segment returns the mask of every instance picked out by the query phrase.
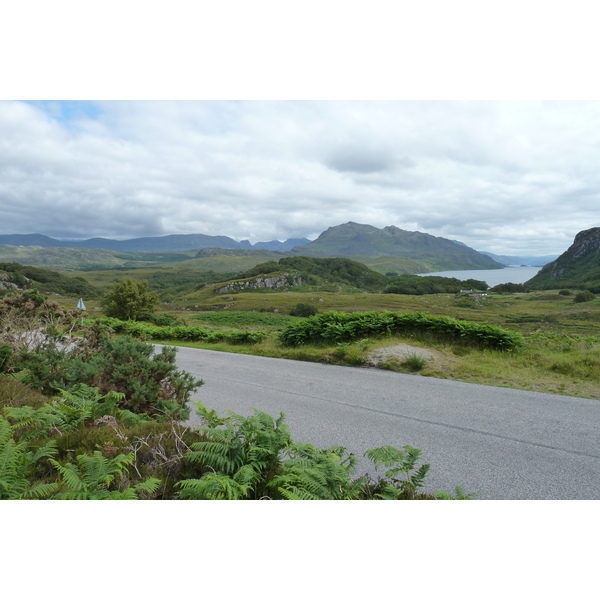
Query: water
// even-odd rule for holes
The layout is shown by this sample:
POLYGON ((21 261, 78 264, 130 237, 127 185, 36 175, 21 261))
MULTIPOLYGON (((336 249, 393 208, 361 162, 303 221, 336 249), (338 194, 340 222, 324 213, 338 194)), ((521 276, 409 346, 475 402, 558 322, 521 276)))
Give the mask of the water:
POLYGON ((504 283, 524 283, 536 275, 540 271, 541 267, 508 267, 503 269, 485 270, 461 270, 419 274, 421 276, 439 276, 456 278, 460 280, 473 279, 486 282, 491 287, 504 283))

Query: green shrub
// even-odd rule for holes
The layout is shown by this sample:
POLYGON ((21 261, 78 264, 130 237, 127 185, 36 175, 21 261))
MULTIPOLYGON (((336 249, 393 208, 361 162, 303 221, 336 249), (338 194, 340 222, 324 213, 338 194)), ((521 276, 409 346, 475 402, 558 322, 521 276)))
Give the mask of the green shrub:
POLYGON ((595 294, 589 291, 590 290, 584 290, 586 291, 579 292, 576 294, 573 300, 574 303, 579 303, 591 301, 595 299, 596 298, 595 294))
POLYGON ((13 352, 9 345, 0 345, 0 373, 4 371, 6 365, 13 354, 13 352))
POLYGON ((173 347, 163 347, 157 355, 152 345, 134 339, 128 336, 112 337, 96 328, 90 328, 84 341, 70 352, 53 348, 34 352, 22 352, 14 358, 18 368, 28 370, 28 377, 26 381, 47 395, 51 395, 59 389, 68 390, 78 383, 99 389, 102 395, 112 391, 124 394, 119 407, 138 413, 145 413, 161 419, 173 418, 185 420, 190 413, 186 404, 191 392, 201 386, 203 382, 192 377, 189 373, 178 370, 175 361, 177 349, 173 347))
POLYGON ((230 329, 226 330, 213 330, 198 326, 157 326, 143 321, 122 321, 108 318, 100 320, 101 324, 109 326, 115 331, 129 335, 136 338, 156 340, 177 340, 215 343, 223 341, 235 344, 254 344, 262 342, 268 335, 262 331, 230 329))
POLYGON ((148 321, 154 325, 159 326, 168 326, 183 325, 185 324, 183 320, 172 315, 167 314, 163 313, 153 314, 148 317, 148 321))
POLYGON ((418 371, 422 370, 426 363, 426 360, 422 357, 416 354, 412 354, 404 360, 403 360, 401 364, 409 369, 413 371, 418 371))
POLYGON ((290 316, 303 317, 309 317, 318 314, 318 309, 314 306, 310 304, 306 303, 297 303, 290 311, 290 316))
MULTIPOLYGON (((392 499, 396 500, 435 499, 434 495, 421 492, 429 464, 418 465, 422 451, 407 445, 402 449, 386 446, 367 451, 365 455, 374 462, 376 469, 386 467, 384 477, 374 484, 367 476, 355 478, 357 458, 343 447, 335 446, 322 450, 309 444, 293 442, 282 412, 278 419, 257 410, 248 418, 229 411, 229 417, 221 418, 198 402, 197 408, 207 421, 207 426, 201 429, 208 439, 191 445, 189 460, 203 466, 205 471, 200 478, 180 480, 177 484, 182 498, 228 500, 251 499, 329 500, 356 499, 392 499)), ((436 492, 441 498, 454 499, 447 492, 436 492)), ((462 498, 471 498, 462 493, 462 498)))
POLYGON ((483 347, 504 350, 516 350, 523 345, 523 337, 519 334, 493 325, 462 321, 451 317, 430 315, 426 313, 399 313, 374 311, 372 312, 342 313, 334 312, 325 313, 288 325, 279 336, 282 343, 289 346, 296 346, 307 343, 335 344, 371 336, 381 336, 397 334, 426 334, 483 347))

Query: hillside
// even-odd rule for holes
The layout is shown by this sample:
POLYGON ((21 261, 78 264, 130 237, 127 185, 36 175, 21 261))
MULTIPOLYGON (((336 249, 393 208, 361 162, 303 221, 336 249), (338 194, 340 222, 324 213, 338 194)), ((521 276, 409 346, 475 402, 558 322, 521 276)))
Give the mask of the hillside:
POLYGON ((417 260, 425 264, 420 272, 462 269, 490 269, 500 268, 504 266, 489 257, 462 244, 458 244, 450 240, 419 232, 410 232, 391 226, 380 229, 372 226, 350 222, 326 230, 315 241, 292 250, 288 254, 325 257, 371 257, 390 256, 417 260))
POLYGON ((225 236, 211 236, 200 234, 140 238, 121 241, 99 238, 76 241, 62 241, 39 235, 0 235, 0 261, 12 261, 64 270, 136 269, 185 262, 191 259, 215 259, 220 256, 226 257, 231 265, 230 271, 243 270, 252 259, 258 264, 264 254, 275 253, 281 256, 300 256, 348 258, 363 263, 381 274, 394 273, 414 274, 450 270, 503 268, 502 263, 461 243, 424 233, 404 231, 394 226, 379 229, 373 226, 349 222, 326 230, 313 243, 305 238, 251 244, 247 241, 237 242, 225 236), (236 268, 235 262, 245 265, 236 268))
POLYGON ((553 289, 561 287, 572 287, 582 289, 587 289, 595 293, 600 293, 600 227, 595 227, 578 233, 575 238, 573 244, 561 255, 554 261, 544 266, 537 275, 526 283, 531 289, 553 289))
POLYGON ((389 279, 383 275, 372 270, 360 262, 344 258, 324 258, 300 256, 282 258, 278 262, 270 261, 258 265, 240 275, 240 279, 284 272, 297 274, 302 281, 310 285, 320 285, 333 284, 347 286, 364 290, 377 291, 389 283, 389 279))
POLYGON ((195 251, 179 252, 118 252, 111 250, 84 248, 70 248, 46 246, 22 246, 0 245, 0 262, 17 262, 21 264, 38 266, 63 270, 88 270, 134 268, 160 265, 166 262, 172 263, 189 260, 195 256, 195 251))
POLYGON ((57 272, 19 264, 14 263, 0 263, 0 293, 13 290, 34 288, 43 293, 54 293, 62 295, 95 298, 100 297, 100 291, 81 277, 71 277, 57 272))

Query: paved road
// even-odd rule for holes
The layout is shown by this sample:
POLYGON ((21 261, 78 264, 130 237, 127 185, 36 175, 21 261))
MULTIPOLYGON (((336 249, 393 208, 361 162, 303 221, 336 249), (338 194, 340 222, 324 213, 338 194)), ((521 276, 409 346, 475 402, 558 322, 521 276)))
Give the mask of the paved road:
MULTIPOLYGON (((426 487, 429 491, 440 489, 452 491, 458 483, 468 492, 478 493, 481 499, 600 499, 600 401, 477 385, 362 368, 342 367, 185 348, 179 348, 177 365, 207 382, 193 396, 223 415, 227 409, 246 416, 255 408, 276 416, 283 410, 290 425, 293 439, 324 448, 342 444, 361 458, 367 449, 389 444, 399 447, 409 444, 422 449, 424 461, 432 464, 426 487)), ((371 464, 364 458, 358 474, 366 472, 371 464)))

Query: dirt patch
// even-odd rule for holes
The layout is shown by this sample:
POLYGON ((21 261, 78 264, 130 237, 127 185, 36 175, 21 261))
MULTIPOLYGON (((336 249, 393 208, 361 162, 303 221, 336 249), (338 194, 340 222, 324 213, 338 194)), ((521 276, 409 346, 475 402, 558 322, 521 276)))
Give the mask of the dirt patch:
POLYGON ((430 367, 446 370, 451 366, 452 360, 449 356, 439 351, 420 347, 412 346, 408 344, 397 344, 392 346, 375 349, 368 353, 367 358, 367 365, 375 367, 379 367, 382 363, 386 363, 392 359, 400 363, 412 356, 417 356, 426 360, 430 367))

